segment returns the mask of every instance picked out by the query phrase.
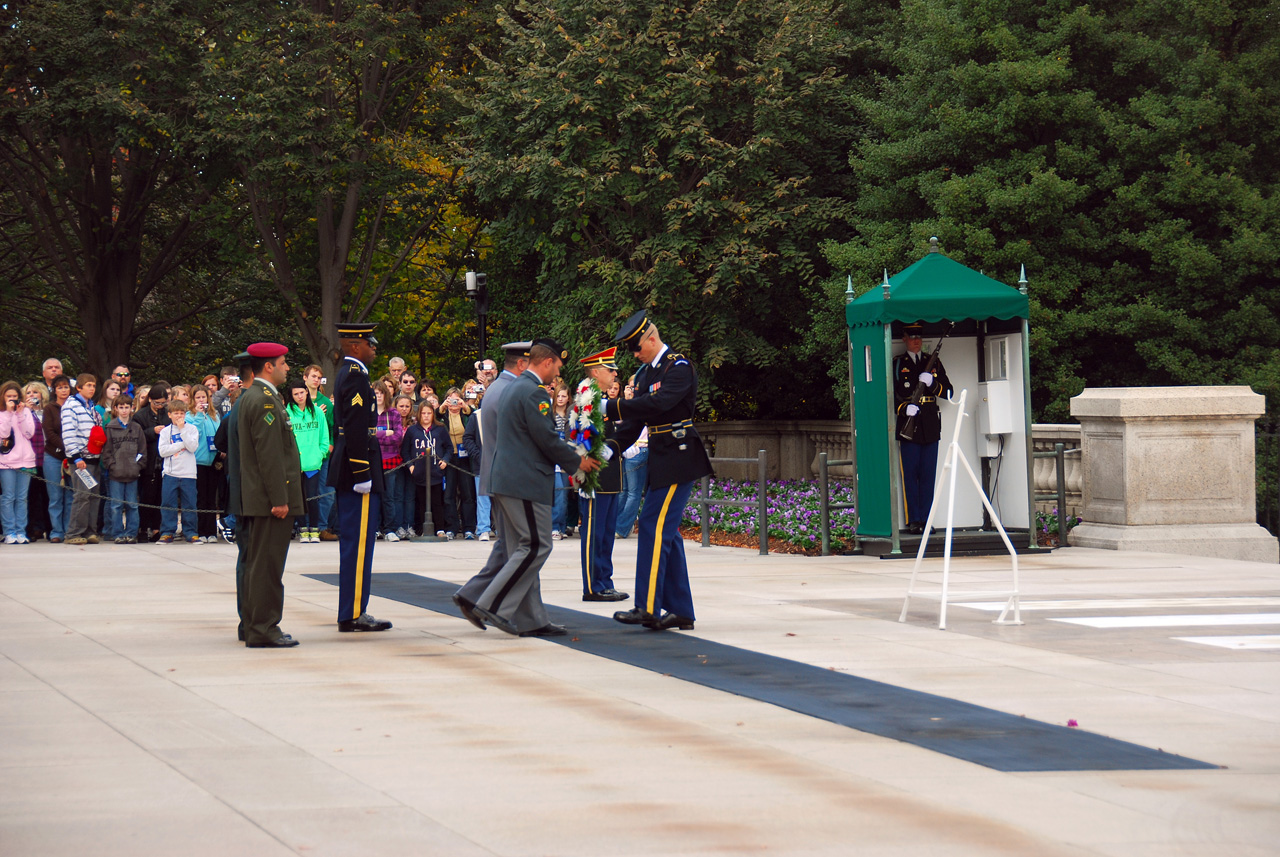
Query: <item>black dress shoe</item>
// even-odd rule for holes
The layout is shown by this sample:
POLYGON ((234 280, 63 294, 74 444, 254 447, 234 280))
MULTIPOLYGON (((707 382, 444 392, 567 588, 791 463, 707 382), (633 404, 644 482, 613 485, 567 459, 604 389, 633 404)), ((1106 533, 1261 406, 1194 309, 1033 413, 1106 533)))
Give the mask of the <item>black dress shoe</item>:
POLYGON ((298 646, 299 642, 287 634, 280 635, 280 637, 264 641, 256 642, 249 641, 245 643, 247 648, 286 648, 298 646))
POLYGON ((473 604, 472 610, 483 622, 508 634, 519 637, 520 633, 515 625, 497 614, 473 604))
POLYGON ((684 630, 694 630, 694 620, 690 619, 668 612, 660 618, 651 617, 651 621, 644 621, 644 626, 650 630, 657 631, 661 631, 673 629, 684 630))
POLYGON ((475 611, 475 605, 455 592, 451 597, 465 619, 482 631, 487 628, 484 623, 475 611))
POLYGON ((621 623, 632 625, 644 624, 647 618, 649 621, 654 619, 653 615, 648 613, 641 608, 637 606, 628 611, 621 611, 613 613, 613 619, 621 623))
POLYGON ((588 593, 583 595, 583 602, 614 602, 626 600, 629 596, 627 593, 620 592, 615 589, 610 588, 597 593, 588 593))
POLYGON ((541 627, 526 631, 520 632, 518 635, 522 637, 555 637, 568 635, 566 627, 552 623, 550 623, 541 627))
POLYGON ((339 632, 375 632, 384 631, 393 627, 391 622, 377 619, 368 614, 364 614, 357 618, 352 620, 338 621, 338 628, 339 632))

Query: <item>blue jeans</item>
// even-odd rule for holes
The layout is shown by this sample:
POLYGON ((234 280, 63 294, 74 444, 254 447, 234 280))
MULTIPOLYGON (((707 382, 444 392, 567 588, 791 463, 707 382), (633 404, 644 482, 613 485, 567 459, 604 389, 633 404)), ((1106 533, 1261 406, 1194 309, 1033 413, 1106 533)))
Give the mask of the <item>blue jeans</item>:
POLYGON ((65 538, 67 526, 70 520, 73 491, 69 488, 64 488, 61 483, 62 460, 45 453, 43 463, 43 472, 49 499, 49 512, 51 527, 49 538, 65 538))
POLYGON ((561 533, 565 531, 566 526, 568 498, 567 494, 568 474, 558 470, 555 474, 555 490, 552 507, 552 531, 561 533))
POLYGON ((176 536, 178 517, 177 507, 181 507, 181 522, 184 537, 197 536, 196 505, 196 478, 180 478, 165 474, 162 478, 162 535, 176 536))
POLYGON ((385 470, 383 474, 384 478, 384 492, 381 503, 381 512, 382 526, 380 531, 384 533, 393 532, 406 525, 401 518, 401 513, 403 505, 403 486, 406 470, 385 470))
POLYGON ((25 469, 0 469, 0 526, 5 537, 26 538, 26 531, 28 520, 27 502, 31 476, 25 469))
POLYGON ((319 474, 318 492, 324 495, 317 500, 319 520, 320 526, 336 532, 336 526, 329 526, 334 518, 334 512, 335 500, 334 489, 328 486, 328 476, 330 459, 326 458, 322 464, 319 474))
POLYGON ((110 500, 107 513, 109 526, 112 526, 115 537, 137 537, 140 522, 137 504, 138 496, 138 485, 137 481, 121 482, 112 480, 110 484, 110 500))
POLYGON ((476 535, 492 531, 490 516, 491 502, 489 496, 479 494, 479 477, 477 476, 475 480, 477 495, 477 512, 476 535))
POLYGON ((648 450, 647 446, 631 459, 623 459, 623 491, 619 498, 619 507, 615 531, 617 536, 625 538, 629 536, 638 515, 647 480, 648 450))
POLYGON ((113 519, 110 514, 110 504, 112 479, 106 469, 100 467, 100 484, 99 489, 104 499, 100 507, 102 516, 102 525, 100 529, 102 537, 106 539, 113 539, 119 535, 120 521, 118 516, 113 519))

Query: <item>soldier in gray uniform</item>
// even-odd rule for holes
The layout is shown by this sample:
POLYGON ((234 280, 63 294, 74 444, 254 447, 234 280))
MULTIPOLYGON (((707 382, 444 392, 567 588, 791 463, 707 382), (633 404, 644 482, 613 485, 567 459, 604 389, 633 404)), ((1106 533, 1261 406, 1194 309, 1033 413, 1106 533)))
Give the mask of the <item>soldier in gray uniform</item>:
POLYGON ((495 415, 496 432, 482 441, 486 456, 492 447, 493 461, 486 474, 482 460, 482 488, 487 483, 506 560, 487 582, 483 572, 459 590, 454 600, 479 620, 515 636, 562 636, 567 629, 551 623, 541 600, 539 572, 551 550, 551 524, 555 465, 570 471, 590 472, 598 466, 594 460, 580 455, 559 437, 552 418, 550 397, 545 387, 557 378, 568 352, 552 339, 538 339, 530 349, 529 368, 501 392, 495 415))

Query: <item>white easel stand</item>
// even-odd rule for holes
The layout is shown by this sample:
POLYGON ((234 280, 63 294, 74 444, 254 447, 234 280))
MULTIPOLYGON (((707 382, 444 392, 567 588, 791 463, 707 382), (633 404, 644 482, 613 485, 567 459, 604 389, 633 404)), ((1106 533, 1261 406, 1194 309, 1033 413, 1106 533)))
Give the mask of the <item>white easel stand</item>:
POLYGON ((947 603, 951 601, 989 600, 993 597, 1008 597, 1005 606, 993 624, 1024 625, 1020 617, 1018 555, 972 468, 959 448, 958 440, 962 423, 966 415, 964 409, 968 390, 963 390, 957 404, 959 411, 943 467, 935 487, 935 495, 950 472, 948 512, 945 535, 943 573, 940 593, 925 593, 916 590, 917 575, 921 566, 934 518, 936 503, 930 510, 916 557, 903 607, 898 622, 905 622, 912 597, 940 600, 939 629, 945 629, 947 603), (1007 592, 995 591, 952 592, 948 589, 952 544, 957 472, 954 465, 957 460, 962 464, 996 526, 1011 558, 1013 589, 1007 592), (1011 609, 1014 615, 1012 620, 1006 619, 1011 609))

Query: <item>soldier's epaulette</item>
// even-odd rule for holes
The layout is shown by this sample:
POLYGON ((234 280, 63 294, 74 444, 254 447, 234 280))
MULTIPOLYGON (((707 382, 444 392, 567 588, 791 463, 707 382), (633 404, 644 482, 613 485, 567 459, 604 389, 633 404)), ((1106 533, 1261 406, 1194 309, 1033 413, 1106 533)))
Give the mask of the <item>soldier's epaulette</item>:
POLYGON ((683 354, 671 352, 667 352, 667 359, 673 361, 674 365, 688 364, 689 362, 687 358, 683 354))

